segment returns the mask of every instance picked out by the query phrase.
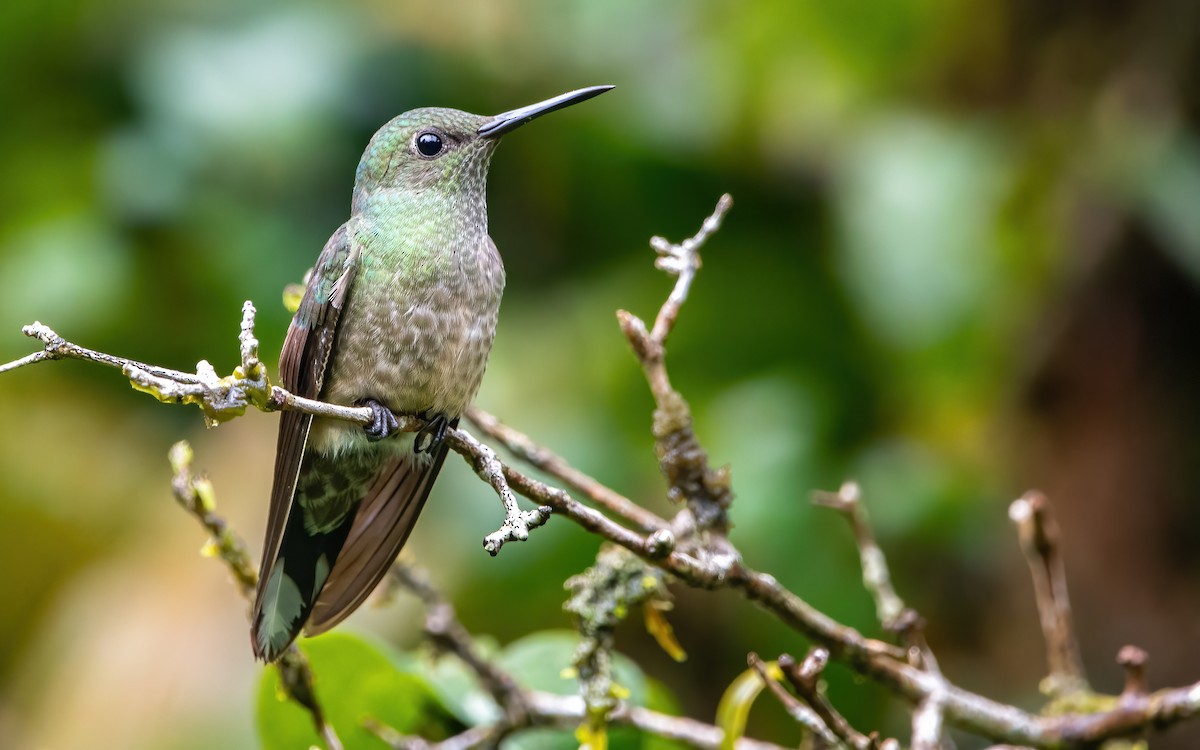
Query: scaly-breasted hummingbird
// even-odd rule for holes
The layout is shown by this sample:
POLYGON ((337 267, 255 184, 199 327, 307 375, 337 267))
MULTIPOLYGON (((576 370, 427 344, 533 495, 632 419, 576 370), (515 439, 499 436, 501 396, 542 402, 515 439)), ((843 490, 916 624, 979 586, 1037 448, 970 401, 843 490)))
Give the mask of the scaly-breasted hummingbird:
POLYGON ((477 393, 493 339, 505 278, 502 261, 489 235, 485 191, 488 166, 499 137, 539 116, 599 95, 613 87, 594 85, 490 118, 441 107, 410 110, 390 121, 372 137, 357 168, 350 218, 329 238, 314 267, 283 346, 280 366, 282 385, 295 394, 338 404, 370 407, 374 420, 366 426, 287 411, 281 415, 270 509, 251 627, 253 650, 258 659, 276 660, 303 629, 310 635, 326 631, 353 612, 383 578, 411 532, 446 455, 443 439, 477 393), (396 434, 396 413, 420 416, 427 424, 419 433, 396 434))

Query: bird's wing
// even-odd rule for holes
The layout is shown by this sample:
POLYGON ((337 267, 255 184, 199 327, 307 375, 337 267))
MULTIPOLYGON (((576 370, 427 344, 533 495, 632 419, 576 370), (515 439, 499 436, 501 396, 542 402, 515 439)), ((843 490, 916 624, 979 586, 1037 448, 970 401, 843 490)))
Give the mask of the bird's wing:
MULTIPOLYGON (((357 509, 344 543, 305 627, 306 635, 314 635, 327 631, 357 609, 387 573, 406 541, 415 524, 447 454, 447 446, 443 443, 433 457, 409 452, 400 454, 382 466, 357 509)), ((450 426, 457 426, 459 420, 453 419, 450 426)))
MULTIPOLYGON (((280 377, 284 387, 295 395, 314 399, 319 397, 326 369, 336 336, 338 321, 356 270, 357 256, 347 225, 343 223, 327 241, 310 276, 304 295, 287 333, 280 360, 280 377)), ((276 563, 313 417, 293 411, 284 411, 281 415, 269 516, 253 616, 256 622, 262 609, 266 584, 276 563)))

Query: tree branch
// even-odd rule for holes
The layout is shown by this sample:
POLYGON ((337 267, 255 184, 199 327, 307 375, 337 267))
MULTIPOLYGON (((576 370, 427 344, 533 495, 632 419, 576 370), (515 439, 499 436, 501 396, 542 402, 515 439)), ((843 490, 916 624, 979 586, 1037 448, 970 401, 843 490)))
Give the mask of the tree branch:
MULTIPOLYGON (((417 596, 427 608, 425 630, 437 647, 461 660, 476 676, 482 686, 502 710, 504 718, 493 724, 469 728, 460 734, 437 743, 431 743, 416 737, 406 737, 377 724, 369 727, 393 747, 408 750, 467 750, 471 748, 494 747, 505 737, 520 730, 536 727, 573 728, 588 718, 588 710, 583 699, 577 696, 562 696, 522 688, 513 677, 482 655, 469 631, 459 621, 453 608, 430 582, 427 575, 413 566, 398 563, 392 567, 393 579, 417 596)), ((609 721, 632 726, 662 737, 683 741, 695 747, 716 750, 722 747, 724 732, 720 728, 685 718, 669 715, 621 702, 607 716, 609 721)), ((740 750, 784 750, 775 744, 740 738, 735 746, 740 750)))
POLYGON ((588 475, 569 465, 566 460, 547 448, 537 444, 528 436, 503 423, 493 415, 475 406, 470 406, 465 415, 482 433, 504 445, 507 450, 522 461, 560 480, 568 487, 578 492, 600 507, 632 523, 643 531, 651 532, 666 527, 666 521, 588 475))
POLYGON ((727 193, 720 198, 714 211, 705 221, 695 236, 678 244, 673 244, 660 237, 653 237, 650 244, 658 254, 655 266, 676 277, 676 283, 658 313, 652 330, 638 317, 622 309, 617 314, 620 325, 641 365, 657 406, 654 414, 653 429, 660 468, 668 481, 668 498, 687 503, 697 530, 711 530, 723 537, 728 528, 727 510, 732 500, 728 471, 724 469, 709 469, 707 455, 695 435, 690 410, 686 401, 671 385, 665 366, 665 342, 675 323, 701 263, 699 251, 704 242, 719 228, 732 203, 732 197, 727 193))
POLYGON ((885 628, 893 628, 905 610, 904 602, 896 593, 892 583, 885 555, 877 543, 861 498, 861 490, 857 482, 845 482, 836 493, 819 491, 813 493, 813 504, 837 511, 846 518, 854 534, 860 555, 864 587, 871 593, 875 601, 878 619, 885 628))
POLYGON ((1066 580, 1066 573, 1060 550, 1061 534, 1046 496, 1032 490, 1010 505, 1009 516, 1017 528, 1020 545, 1029 566, 1046 647, 1049 672, 1045 685, 1047 694, 1057 697, 1089 691, 1074 629, 1066 580))
MULTIPOLYGON (((658 461, 667 481, 668 496, 687 504, 666 526, 599 482, 572 470, 554 454, 540 454, 514 439, 515 452, 638 529, 632 529, 577 501, 565 490, 534 479, 501 462, 491 449, 460 429, 449 432, 449 444, 500 497, 505 507, 505 526, 484 541, 492 553, 507 541, 523 539, 552 512, 562 516, 687 584, 706 589, 725 587, 736 591, 861 674, 877 682, 915 705, 914 742, 939 735, 943 723, 1010 745, 1048 749, 1089 747, 1109 738, 1135 736, 1200 714, 1200 683, 1149 693, 1139 655, 1126 651, 1127 687, 1110 708, 1040 717, 959 688, 943 677, 918 632, 907 634, 907 649, 873 639, 817 610, 770 575, 744 566, 739 552, 725 537, 732 494, 728 471, 712 468, 695 432, 688 404, 670 384, 664 361, 665 344, 700 265, 699 248, 719 226, 731 203, 726 195, 695 236, 677 245, 654 239, 658 267, 678 277, 651 330, 636 316, 622 311, 618 315, 655 400, 654 431, 658 461), (540 505, 523 513, 517 506, 516 493, 540 505)), ((242 364, 230 376, 221 377, 204 361, 192 375, 78 347, 38 322, 23 331, 43 343, 43 350, 1 366, 0 373, 45 361, 70 357, 121 369, 135 387, 166 401, 199 405, 211 425, 238 416, 250 405, 265 411, 288 409, 365 425, 370 410, 301 399, 268 383, 253 334, 254 306, 245 303, 239 340, 242 364)), ((1012 510, 1034 577, 1052 675, 1084 680, 1071 623, 1057 530, 1040 495, 1030 494, 1015 503, 1012 510)), ((851 507, 848 512, 864 559, 864 580, 885 620, 901 606, 874 537, 865 533, 866 517, 851 507)), ((715 747, 721 740, 719 728, 620 705, 607 718, 627 722, 704 747, 715 747)), ((210 491, 177 470, 184 502, 214 536, 213 551, 229 564, 244 594, 253 586, 252 573, 239 572, 231 562, 239 553, 211 512, 210 491)), ((529 693, 529 712, 547 721, 578 721, 586 711, 583 700, 529 693)), ((311 698, 311 683, 281 670, 285 681, 301 703, 311 698)), ((519 434, 484 416, 480 428, 506 443, 519 434)), ((494 735, 474 730, 462 743, 499 741, 494 735)), ((420 429, 421 419, 401 418, 403 430, 420 429)))

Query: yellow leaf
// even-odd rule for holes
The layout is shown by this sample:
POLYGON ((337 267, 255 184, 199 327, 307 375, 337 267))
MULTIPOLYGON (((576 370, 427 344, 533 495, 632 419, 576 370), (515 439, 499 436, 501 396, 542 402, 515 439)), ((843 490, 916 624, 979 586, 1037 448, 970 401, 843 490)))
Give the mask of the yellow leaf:
POLYGON ((679 663, 687 659, 686 653, 677 640, 672 627, 660 608, 648 603, 643 607, 645 627, 647 631, 656 641, 661 648, 673 659, 679 663))

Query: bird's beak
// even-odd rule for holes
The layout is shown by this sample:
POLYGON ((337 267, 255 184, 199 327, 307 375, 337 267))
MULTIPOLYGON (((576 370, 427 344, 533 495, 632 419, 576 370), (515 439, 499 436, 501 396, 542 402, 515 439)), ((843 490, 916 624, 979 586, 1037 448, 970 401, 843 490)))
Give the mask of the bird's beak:
POLYGON ((477 134, 484 138, 497 138, 540 116, 592 98, 613 88, 613 85, 598 85, 571 91, 532 105, 527 106, 497 115, 478 129, 477 134))

